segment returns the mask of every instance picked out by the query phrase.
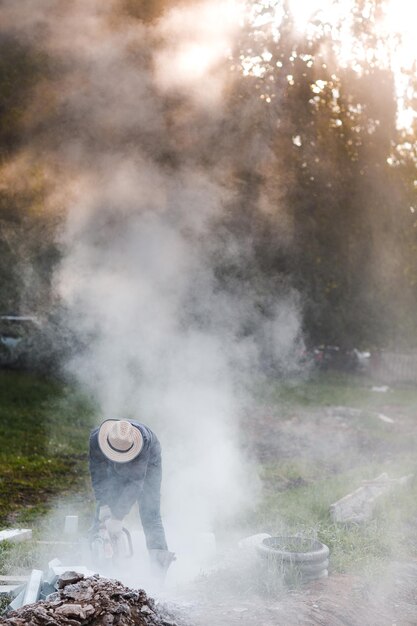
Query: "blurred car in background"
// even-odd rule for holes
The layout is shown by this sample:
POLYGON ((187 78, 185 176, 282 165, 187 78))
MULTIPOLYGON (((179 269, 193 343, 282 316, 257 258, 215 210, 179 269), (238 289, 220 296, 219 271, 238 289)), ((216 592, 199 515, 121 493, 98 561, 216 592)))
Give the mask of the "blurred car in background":
POLYGON ((366 372, 369 370, 371 354, 369 351, 361 351, 357 349, 343 349, 338 346, 330 345, 321 345, 312 349, 310 356, 311 361, 317 369, 326 370, 337 370, 349 372, 366 372))
POLYGON ((8 315, 0 315, 0 367, 24 367, 25 362, 30 354, 36 347, 36 336, 39 334, 41 327, 40 321, 34 316, 26 316, 10 314, 8 315))
POLYGON ((77 338, 68 321, 65 310, 57 306, 53 309, 49 310, 47 314, 43 313, 42 317, 35 315, 0 314, 0 368, 4 368, 34 372, 55 377, 59 377, 62 373, 61 368, 76 352, 80 352, 84 346, 77 338))

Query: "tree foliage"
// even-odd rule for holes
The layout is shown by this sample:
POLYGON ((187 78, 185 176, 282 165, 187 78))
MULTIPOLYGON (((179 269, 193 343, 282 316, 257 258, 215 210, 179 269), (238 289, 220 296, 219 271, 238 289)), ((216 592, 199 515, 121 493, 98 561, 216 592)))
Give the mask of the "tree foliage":
MULTIPOLYGON (((249 20, 241 30, 232 55, 228 82, 223 96, 222 111, 213 123, 210 114, 189 103, 187 94, 159 95, 165 135, 135 134, 128 126, 127 142, 135 141, 164 167, 174 170, 185 162, 221 170, 224 183, 233 193, 222 214, 212 226, 217 242, 212 259, 219 288, 253 292, 255 305, 263 316, 274 316, 273 303, 277 295, 291 293, 302 304, 305 335, 310 344, 324 343, 352 347, 367 347, 402 341, 405 345, 416 344, 417 265, 416 124, 404 130, 397 127, 398 104, 394 71, 378 61, 376 52, 388 44, 374 27, 384 6, 383 0, 356 0, 351 18, 352 46, 367 53, 350 63, 340 58, 340 35, 343 23, 328 25, 319 13, 311 18, 309 30, 303 33, 296 29, 289 2, 248 3, 249 20), (267 18, 281 6, 281 20, 267 18)), ((47 143, 61 142, 76 135, 79 121, 54 85, 51 64, 39 41, 30 43, 4 32, 0 41, 0 152, 2 183, 0 190, 0 307, 4 312, 31 308, 33 313, 48 309, 52 300, 52 275, 60 254, 56 239, 61 207, 51 212, 47 200, 52 182, 43 172, 41 159, 24 166, 25 180, 16 185, 19 176, 9 177, 10 169, 17 168, 27 145, 36 144, 39 156, 47 143)), ((173 3, 122 0, 114 5, 117 16, 124 15, 145 25, 153 24, 173 3)), ((416 68, 409 73, 408 107, 416 107, 416 68)), ((72 67, 63 63, 59 71, 71 77, 72 67)), ((88 101, 88 86, 80 85, 82 92, 88 101)), ((251 333, 249 318, 243 333, 251 333)), ((138 62, 147 55, 138 52, 138 62)), ((109 142, 116 137, 109 131, 109 142)))
MULTIPOLYGON (((230 104, 240 123, 239 141, 262 144, 263 156, 249 164, 248 170, 257 171, 260 188, 269 190, 268 213, 263 215, 264 226, 251 232, 258 243, 258 261, 269 275, 279 272, 303 295, 305 332, 312 343, 332 343, 346 347, 383 345, 389 342, 410 343, 416 332, 415 303, 415 224, 416 186, 415 129, 408 129, 407 140, 396 125, 397 101, 393 71, 378 64, 372 53, 355 66, 345 66, 338 60, 334 34, 318 20, 316 32, 308 37, 297 32, 288 6, 277 34, 265 27, 245 32, 235 56, 237 78, 230 104), (284 249, 276 232, 289 225, 293 244, 284 249), (244 113, 249 101, 254 104, 248 128, 244 113), (266 229, 271 235, 265 239, 266 229)), ((374 26, 381 2, 371 3, 372 12, 364 16, 364 2, 357 2, 353 22, 354 42, 371 52, 387 42, 378 39, 374 26)), ((249 171, 241 171, 241 179, 250 180, 249 171)))

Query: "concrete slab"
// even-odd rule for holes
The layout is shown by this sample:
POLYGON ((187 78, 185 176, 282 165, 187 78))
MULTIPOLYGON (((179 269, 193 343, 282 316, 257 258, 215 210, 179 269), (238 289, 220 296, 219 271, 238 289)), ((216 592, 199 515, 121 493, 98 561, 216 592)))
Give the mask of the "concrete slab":
POLYGON ((22 585, 15 584, 13 585, 0 585, 0 596, 10 595, 15 593, 16 591, 22 585))
POLYGON ((54 573, 53 569, 54 567, 58 567, 62 565, 61 561, 57 558, 55 558, 48 562, 48 570, 45 576, 45 581, 49 584, 54 585, 57 579, 57 575, 54 573))
POLYGON ((36 602, 39 598, 40 594, 41 586, 43 578, 43 571, 41 570, 34 569, 31 573, 30 577, 25 589, 23 599, 22 606, 36 602))
POLYGON ((30 540, 32 537, 32 529, 6 529, 0 531, 0 541, 18 542, 30 540))
POLYGON ((362 486, 342 498, 330 506, 330 514, 333 521, 339 523, 344 523, 348 522, 359 523, 365 522, 371 518, 374 510, 377 499, 384 494, 409 484, 413 477, 412 473, 397 479, 390 479, 386 473, 384 473, 372 480, 367 480, 362 482, 362 486))
POLYGON ((10 611, 16 610, 20 608, 23 604, 23 600, 25 595, 25 587, 14 599, 9 605, 7 610, 10 611))
POLYGON ((47 573, 45 577, 45 581, 51 585, 55 585, 56 582, 60 576, 66 572, 70 571, 75 572, 82 575, 86 577, 92 576, 98 572, 90 570, 85 566, 81 565, 63 565, 58 559, 54 559, 48 563, 49 568, 47 573))
POLYGON ((10 574, 6 575, 0 575, 0 584, 13 584, 15 583, 20 584, 28 581, 29 576, 25 575, 15 575, 10 574))
POLYGON ((45 599, 49 596, 54 593, 56 593, 56 590, 54 586, 47 582, 43 582, 41 586, 40 595, 40 599, 45 599))
POLYGON ((64 534, 67 535, 72 536, 77 534, 78 530, 78 515, 68 515, 65 517, 64 528, 64 534))
POLYGON ((49 569, 57 578, 63 574, 68 571, 75 572, 83 575, 86 577, 93 576, 96 572, 89 570, 86 566, 80 565, 66 565, 64 566, 55 566, 49 569))

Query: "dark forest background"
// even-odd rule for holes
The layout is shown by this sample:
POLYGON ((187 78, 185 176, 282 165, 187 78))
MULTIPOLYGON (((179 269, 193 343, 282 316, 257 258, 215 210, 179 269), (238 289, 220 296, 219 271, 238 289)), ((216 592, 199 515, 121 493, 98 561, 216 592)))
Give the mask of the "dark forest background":
MULTIPOLYGON (((359 61, 360 69, 340 66, 329 31, 317 24, 315 37, 307 38, 295 30, 288 6, 278 39, 266 28, 243 27, 228 63, 229 77, 223 96, 223 119, 208 131, 207 112, 189 109, 181 94, 167 95, 162 103, 168 131, 152 158, 173 170, 186 161, 223 169, 225 184, 235 191, 211 229, 221 244, 216 250, 215 273, 219 288, 254 291, 261 315, 270 316, 277 292, 293 292, 302 311, 304 337, 308 346, 327 344, 364 349, 396 347, 402 350, 417 348, 417 219, 416 124, 410 128, 396 128, 397 102, 393 72, 371 59, 359 61), (245 263, 226 252, 232 248, 245 248, 245 263), (259 72, 253 71, 244 63, 258 56, 259 72)), ((65 219, 65 202, 51 200, 57 182, 43 167, 44 148, 64 140, 74 124, 57 94, 59 80, 72 70, 62 58, 53 58, 39 40, 29 40, 10 30, 0 32, 0 314, 33 315, 59 324, 60 303, 55 294, 53 276, 64 250, 59 238, 65 219), (24 164, 27 146, 40 156, 24 164)), ((115 15, 151 25, 173 4, 165 1, 122 0, 114 5, 115 15)), ((365 20, 362 0, 356 0, 355 33, 356 40, 372 49, 378 42, 373 26, 383 3, 375 0, 365 20)), ((416 67, 408 74, 410 100, 406 105, 416 107, 416 67)), ((136 137, 143 151, 148 138, 136 137)))

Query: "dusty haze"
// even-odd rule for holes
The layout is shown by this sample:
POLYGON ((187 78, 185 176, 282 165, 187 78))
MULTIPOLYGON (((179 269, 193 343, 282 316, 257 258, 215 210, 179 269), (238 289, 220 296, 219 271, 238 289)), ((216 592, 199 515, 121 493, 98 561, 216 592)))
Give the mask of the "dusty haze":
MULTIPOLYGON (((260 313, 256 290, 229 281, 227 289, 219 285, 215 269, 221 257, 244 269, 251 257, 251 233, 247 231, 240 241, 214 236, 214 225, 222 219, 237 193, 230 170, 266 158, 256 141, 243 155, 236 148, 236 136, 224 137, 217 157, 215 143, 228 112, 222 110, 222 95, 229 69, 226 58, 239 24, 238 14, 225 3, 203 3, 175 9, 150 26, 126 17, 114 4, 88 0, 68 3, 54 0, 47 2, 5 2, 3 9, 7 27, 23 40, 37 44, 62 66, 59 75, 42 88, 50 91, 50 110, 40 110, 35 97, 27 122, 35 126, 32 146, 20 160, 22 169, 37 159, 59 182, 48 196, 49 205, 59 207, 67 216, 59 238, 64 255, 55 279, 56 290, 69 312, 68 322, 83 347, 65 367, 99 402, 100 418, 135 418, 153 427, 161 440, 164 460, 163 509, 172 550, 179 533, 211 530, 216 522, 229 519, 257 498, 257 475, 240 450, 239 413, 250 404, 244 381, 261 367, 265 352, 283 367, 296 366, 295 348, 300 346, 299 304, 294 292, 276 298, 272 290, 268 298, 269 320, 260 313)), ((243 109, 244 120, 250 118, 250 110, 243 109)))

